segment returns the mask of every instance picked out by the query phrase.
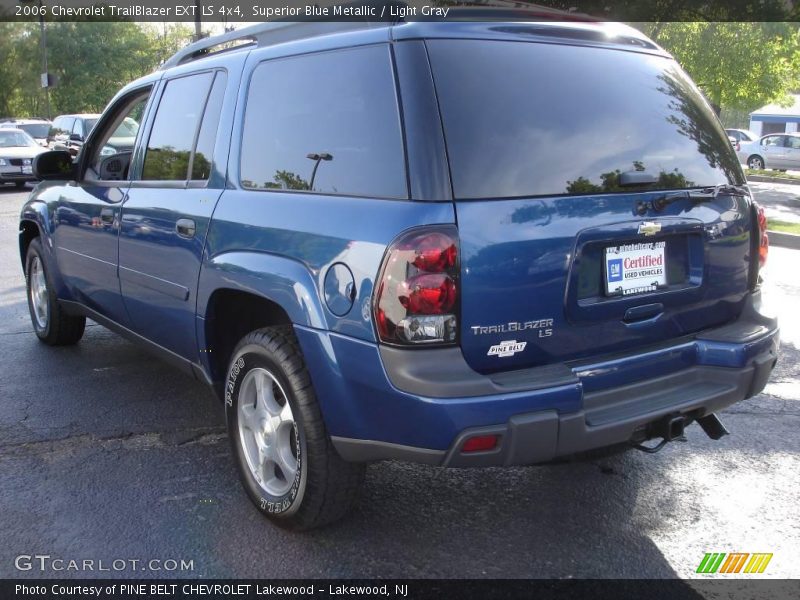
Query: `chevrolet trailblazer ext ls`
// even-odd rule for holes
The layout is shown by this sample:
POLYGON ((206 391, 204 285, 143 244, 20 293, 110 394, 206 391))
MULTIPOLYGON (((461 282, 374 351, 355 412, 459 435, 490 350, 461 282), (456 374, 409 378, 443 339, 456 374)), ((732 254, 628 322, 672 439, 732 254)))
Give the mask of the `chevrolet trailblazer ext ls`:
POLYGON ((533 464, 605 447, 648 447, 682 436, 684 427, 695 421, 715 440, 726 432, 714 413, 762 390, 777 359, 778 323, 760 311, 759 270, 767 256, 766 221, 750 194, 732 147, 708 103, 672 58, 633 28, 595 23, 449 21, 382 24, 314 22, 259 25, 194 44, 167 61, 161 69, 128 85, 113 99, 74 162, 66 153, 46 152, 35 163, 41 183, 22 210, 19 238, 34 329, 51 346, 78 343, 88 317, 150 348, 212 386, 224 402, 233 452, 246 493, 263 513, 286 528, 311 528, 339 518, 353 503, 368 460, 397 459, 454 467, 533 464), (133 151, 102 156, 107 139, 126 117, 140 124, 133 151), (223 51, 214 47, 235 37, 249 42, 223 51))

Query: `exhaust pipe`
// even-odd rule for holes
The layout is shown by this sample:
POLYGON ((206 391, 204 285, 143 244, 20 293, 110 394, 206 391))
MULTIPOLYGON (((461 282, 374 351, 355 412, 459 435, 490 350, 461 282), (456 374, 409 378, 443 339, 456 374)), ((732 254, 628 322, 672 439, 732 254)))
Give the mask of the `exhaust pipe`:
POLYGON ((713 440, 718 440, 729 434, 729 432, 719 418, 713 413, 712 413, 701 418, 696 419, 696 421, 701 427, 708 437, 713 440))

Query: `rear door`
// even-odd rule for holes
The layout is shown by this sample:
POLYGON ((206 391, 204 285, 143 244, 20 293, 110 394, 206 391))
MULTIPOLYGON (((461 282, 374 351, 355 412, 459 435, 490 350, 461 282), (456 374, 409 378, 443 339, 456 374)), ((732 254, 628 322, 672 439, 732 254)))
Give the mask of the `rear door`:
POLYGON ((760 142, 761 153, 762 152, 766 167, 775 169, 786 168, 786 154, 784 145, 786 136, 782 135, 769 135, 762 138, 760 142))
POLYGON ((164 81, 161 96, 147 141, 134 161, 134 176, 122 208, 119 248, 119 273, 122 296, 134 331, 181 357, 196 360, 197 354, 195 326, 196 289, 208 225, 216 203, 225 186, 225 174, 214 167, 224 165, 227 139, 221 135, 220 118, 229 74, 223 69, 211 69, 202 72, 171 77, 164 81))
POLYGON ((748 288, 750 210, 747 198, 724 194, 711 201, 691 201, 687 192, 721 184, 743 184, 743 175, 725 132, 696 88, 673 60, 659 55, 580 45, 531 43, 522 41, 430 40, 427 45, 441 110, 451 172, 461 247, 461 348, 469 365, 481 372, 508 370, 645 347, 735 319, 748 288))
POLYGON ((785 143, 784 150, 785 154, 786 168, 795 170, 800 169, 800 137, 796 136, 785 136, 785 143))

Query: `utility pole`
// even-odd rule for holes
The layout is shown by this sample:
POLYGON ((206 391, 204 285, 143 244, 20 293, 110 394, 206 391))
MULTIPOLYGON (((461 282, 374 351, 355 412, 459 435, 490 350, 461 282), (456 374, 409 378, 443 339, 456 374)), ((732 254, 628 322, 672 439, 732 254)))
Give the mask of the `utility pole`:
POLYGON ((19 0, 20 4, 36 4, 39 9, 40 35, 42 54, 42 63, 41 86, 44 90, 45 97, 46 117, 49 121, 51 118, 51 114, 49 96, 49 89, 51 82, 48 69, 47 46, 46 36, 45 13, 42 0, 19 0))
POLYGON ((195 32, 194 41, 199 41, 202 37, 201 22, 202 4, 201 0, 195 0, 195 13, 194 11, 195 19, 195 32))

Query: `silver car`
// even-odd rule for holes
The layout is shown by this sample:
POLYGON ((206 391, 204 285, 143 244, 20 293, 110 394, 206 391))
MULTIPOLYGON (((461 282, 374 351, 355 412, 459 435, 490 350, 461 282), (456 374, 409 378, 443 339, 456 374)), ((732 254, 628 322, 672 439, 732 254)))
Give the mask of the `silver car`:
POLYGON ((32 163, 35 156, 47 150, 37 143, 30 135, 19 129, 0 129, 0 183, 14 183, 21 188, 29 181, 37 181, 32 172, 32 163))
POLYGON ((800 169, 800 133, 783 133, 781 134, 768 134, 753 142, 741 142, 737 155, 740 161, 751 169, 774 169, 779 170, 800 169))
POLYGON ((756 140, 759 136, 751 131, 750 130, 729 128, 724 130, 729 137, 730 138, 734 138, 737 142, 742 143, 751 142, 756 140))

